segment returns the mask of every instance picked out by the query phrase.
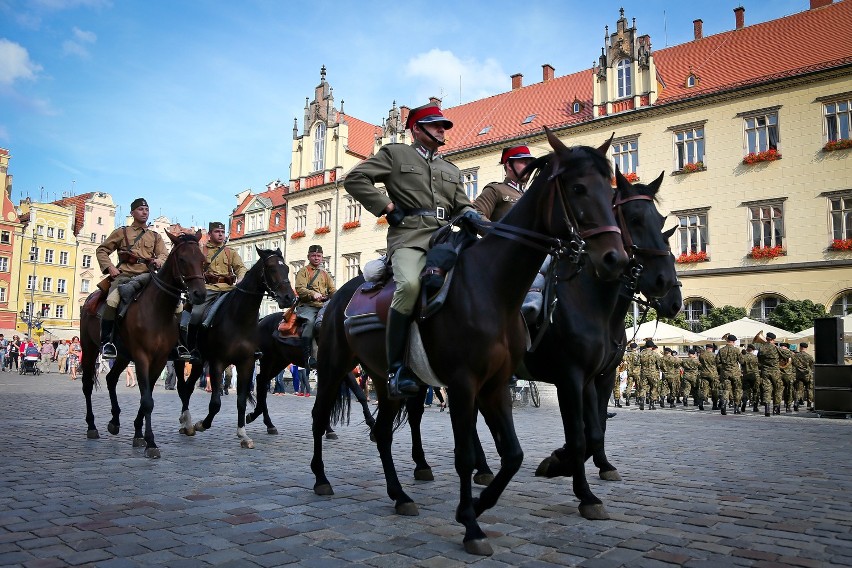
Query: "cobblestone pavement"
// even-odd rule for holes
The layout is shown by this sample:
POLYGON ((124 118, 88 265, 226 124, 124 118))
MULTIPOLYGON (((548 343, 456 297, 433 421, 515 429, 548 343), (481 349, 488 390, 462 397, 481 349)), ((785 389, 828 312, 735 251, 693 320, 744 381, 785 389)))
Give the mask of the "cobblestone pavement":
MULTIPOLYGON (((395 444, 397 465, 408 492, 420 506, 419 517, 397 517, 385 491, 379 460, 359 415, 349 426, 338 426, 339 440, 325 442, 327 471, 337 494, 323 498, 312 493, 310 413, 313 400, 291 396, 269 397, 273 418, 282 435, 269 436, 258 422, 248 426, 257 449, 241 449, 235 436, 235 396, 226 397, 212 429, 190 438, 178 434, 179 400, 175 392, 156 388, 154 426, 163 458, 151 461, 131 446, 132 422, 138 403, 138 391, 119 385, 123 429, 116 437, 106 432, 110 404, 105 389, 95 393, 95 412, 102 439, 86 440, 81 384, 55 374, 34 377, 0 372, 0 566, 274 566, 290 564, 324 568, 353 563, 379 567, 402 566, 440 567, 473 564, 484 566, 813 566, 852 565, 852 422, 803 414, 766 418, 761 415, 728 416, 688 409, 645 411, 622 408, 608 426, 609 456, 625 480, 604 483, 590 463, 587 468, 592 489, 607 505, 612 520, 592 522, 580 518, 568 479, 545 480, 532 476, 538 463, 563 442, 561 424, 550 396, 541 408, 517 408, 514 416, 526 458, 498 505, 480 518, 496 553, 488 559, 467 555, 462 546, 463 528, 453 520, 457 497, 449 417, 433 406, 424 417, 425 446, 437 481, 414 482, 408 430, 400 431, 395 444)), ((192 404, 194 420, 203 418, 209 395, 197 391, 192 404)))

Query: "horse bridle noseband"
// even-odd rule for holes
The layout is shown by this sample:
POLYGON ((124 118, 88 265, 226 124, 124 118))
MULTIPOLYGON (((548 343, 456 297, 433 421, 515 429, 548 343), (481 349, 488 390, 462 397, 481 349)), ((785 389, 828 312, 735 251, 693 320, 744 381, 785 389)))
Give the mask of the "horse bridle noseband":
POLYGON ((266 258, 261 266, 261 279, 263 283, 264 289, 260 291, 249 290, 241 286, 242 281, 234 287, 234 290, 250 295, 254 295, 267 296, 271 299, 277 301, 273 289, 268 280, 266 268, 266 262, 269 258, 278 257, 283 263, 283 256, 276 254, 272 254, 266 258))
MULTIPOLYGON (((177 278, 182 287, 177 287, 167 283, 160 278, 155 270, 151 268, 150 262, 148 268, 154 283, 164 292, 175 297, 179 298, 181 294, 188 290, 187 281, 198 280, 204 280, 203 274, 185 276, 175 267, 172 268, 172 272, 177 271, 177 278)), ((198 240, 182 239, 175 246, 171 254, 175 254, 178 248, 186 244, 198 244, 198 240)))
MULTIPOLYGON (((624 246, 630 257, 627 270, 622 278, 630 294, 634 296, 638 286, 638 282, 644 267, 638 260, 637 256, 666 256, 671 254, 670 249, 660 249, 641 247, 635 244, 624 216, 622 205, 629 202, 640 200, 653 201, 653 197, 643 194, 640 194, 628 197, 616 199, 613 203, 613 208, 617 216, 617 221, 622 228, 622 234, 624 246)), ((633 299, 639 303, 647 304, 647 302, 638 298, 633 299)))

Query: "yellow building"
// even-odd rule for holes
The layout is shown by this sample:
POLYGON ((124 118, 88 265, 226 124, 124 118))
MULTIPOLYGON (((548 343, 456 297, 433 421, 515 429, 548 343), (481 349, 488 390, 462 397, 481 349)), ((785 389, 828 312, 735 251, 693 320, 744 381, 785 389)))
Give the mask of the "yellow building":
MULTIPOLYGON (((78 334, 79 323, 74 321, 74 304, 72 297, 77 278, 76 264, 77 244, 74 229, 75 208, 52 204, 34 203, 28 198, 19 205, 21 219, 24 223, 18 267, 18 305, 28 314, 35 314, 35 320, 40 322, 40 326, 33 326, 33 335, 39 339, 47 332, 54 336, 63 338, 78 334)), ((19 318, 16 328, 19 332, 28 333, 28 323, 19 318)))

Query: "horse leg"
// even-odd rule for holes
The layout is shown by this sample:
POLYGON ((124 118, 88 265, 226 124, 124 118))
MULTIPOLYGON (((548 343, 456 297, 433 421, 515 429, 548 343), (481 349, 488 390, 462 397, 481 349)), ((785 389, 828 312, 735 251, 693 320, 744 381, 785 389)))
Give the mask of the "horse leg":
MULTIPOLYGON (((221 371, 217 380, 212 371, 212 364, 208 360, 209 382, 211 389, 211 394, 210 401, 208 405, 208 414, 204 419, 195 423, 194 427, 197 432, 203 432, 210 428, 214 417, 219 411, 221 407, 221 398, 219 393, 219 389, 222 383, 221 371)), ((191 378, 199 376, 204 372, 204 364, 193 365, 191 378), (198 371, 195 370, 198 366, 198 371)))
POLYGON ((82 389, 86 403, 86 413, 85 420, 87 424, 87 439, 99 439, 99 434, 95 422, 92 405, 92 393, 94 389, 94 362, 87 364, 87 360, 93 357, 88 357, 83 363, 82 375, 81 380, 82 389))
POLYGON ((406 407, 411 434, 412 448, 412 458, 415 463, 414 478, 421 481, 434 481, 434 476, 431 467, 426 460, 422 444, 422 440, 421 425, 424 412, 424 404, 427 391, 427 387, 423 386, 417 396, 413 396, 406 399, 406 407))
POLYGON ((176 377, 177 391, 182 403, 182 409, 179 418, 179 422, 180 426, 179 433, 189 436, 194 436, 196 432, 195 427, 193 423, 189 406, 191 397, 194 391, 195 385, 195 381, 191 373, 189 379, 186 379, 184 374, 185 370, 185 364, 181 361, 176 361, 174 367, 176 377))
POLYGON ((475 458, 475 473, 473 477, 474 483, 481 486, 487 486, 493 481, 494 475, 488 464, 477 430, 472 429, 475 458))
POLYGON ((105 377, 111 404, 111 411, 112 417, 108 424, 108 430, 110 434, 117 435, 120 430, 120 422, 119 417, 121 410, 118 402, 117 393, 117 385, 121 374, 129 364, 129 360, 123 357, 118 357, 115 361, 112 368, 105 377))
POLYGON ((151 370, 158 365, 152 365, 151 362, 140 358, 136 363, 137 381, 140 388, 141 397, 140 404, 140 415, 144 417, 145 429, 144 437, 145 447, 145 456, 149 458, 156 459, 161 457, 159 449, 156 444, 153 432, 152 423, 152 414, 154 406, 153 390, 156 379, 151 377, 151 370))
MULTIPOLYGON (((254 367, 254 358, 250 356, 241 361, 237 367, 237 418, 238 422, 237 435, 240 440, 240 444, 242 448, 253 449, 254 445, 253 441, 248 435, 245 426, 245 416, 247 401, 249 397, 254 367)), ((221 382, 223 369, 219 362, 211 362, 210 367, 212 381, 214 371, 217 373, 218 381, 221 382)), ((218 385, 216 381, 213 383, 214 395, 218 396, 218 385)), ((264 399, 268 386, 268 382, 264 387, 264 399)), ((260 390, 260 384, 258 381, 258 390, 260 390)), ((213 403, 211 398, 211 409, 213 403)))
POLYGON ((587 426, 587 444, 595 465, 599 468, 599 477, 604 480, 611 481, 620 481, 621 477, 616 468, 608 460, 605 450, 605 435, 607 419, 607 411, 609 396, 614 385, 614 372, 598 375, 595 380, 595 389, 588 389, 594 400, 590 400, 588 406, 597 415, 593 417, 587 416, 586 420, 596 425, 592 427, 587 426))
POLYGON ((387 396, 387 386, 382 382, 376 382, 379 401, 378 413, 373 431, 382 464, 383 470, 386 480, 387 495, 395 502, 395 510, 398 515, 413 516, 419 515, 419 509, 412 499, 405 493, 398 477, 393 460, 392 453, 393 429, 394 417, 398 414, 400 407, 400 401, 390 400, 387 396))
POLYGON ((365 420, 365 422, 371 430, 375 424, 375 420, 369 407, 369 402, 364 392, 359 385, 353 374, 347 373, 346 378, 346 382, 350 391, 354 394, 361 406, 365 420))
POLYGON ((276 373, 271 373, 269 368, 263 364, 262 358, 259 372, 255 378, 256 382, 256 401, 254 410, 246 415, 245 422, 250 424, 258 417, 262 415, 264 423, 267 429, 267 433, 271 435, 277 435, 278 431, 274 424, 273 424, 269 415, 267 399, 272 378, 276 373))

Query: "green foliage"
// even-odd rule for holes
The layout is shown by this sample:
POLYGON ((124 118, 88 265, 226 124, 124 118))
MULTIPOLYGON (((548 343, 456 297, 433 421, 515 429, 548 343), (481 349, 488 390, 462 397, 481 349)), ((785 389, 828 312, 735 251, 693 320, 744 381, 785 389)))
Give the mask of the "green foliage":
MULTIPOLYGON (((658 318, 655 310, 652 307, 648 312, 647 316, 643 319, 641 311, 639 314, 639 318, 637 321, 637 325, 643 322, 652 321, 658 318)), ((632 328, 633 324, 633 313, 629 311, 625 317, 625 328, 632 328)))
POLYGON ((691 331, 691 328, 689 324, 686 319, 685 314, 682 312, 673 318, 659 318, 661 322, 669 324, 682 329, 691 331))
POLYGON ((699 316, 699 331, 703 331, 712 328, 741 319, 748 315, 744 308, 727 305, 720 307, 711 309, 706 316, 699 316))
POLYGON ((791 300, 780 304, 772 311, 768 319, 769 324, 786 330, 795 333, 814 326, 814 318, 828 317, 824 304, 814 304, 811 300, 791 300))

